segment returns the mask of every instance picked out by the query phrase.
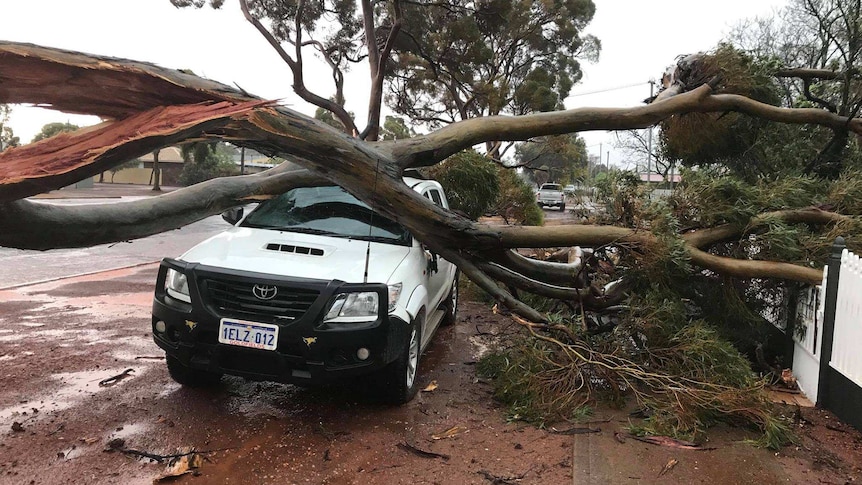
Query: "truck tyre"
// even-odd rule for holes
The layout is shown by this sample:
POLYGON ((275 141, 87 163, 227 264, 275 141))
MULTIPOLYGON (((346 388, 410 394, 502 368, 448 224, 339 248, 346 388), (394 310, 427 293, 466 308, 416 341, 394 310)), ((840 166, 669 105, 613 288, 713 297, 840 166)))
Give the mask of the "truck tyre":
POLYGON ((213 387, 219 384, 222 376, 221 374, 191 368, 183 364, 176 358, 166 354, 167 367, 169 374, 174 381, 186 387, 213 387))
POLYGON ((381 370, 377 376, 377 380, 384 400, 388 403, 398 405, 406 403, 414 398, 418 389, 416 381, 417 376, 421 341, 421 321, 417 318, 411 324, 408 332, 407 343, 404 350, 400 356, 381 370))
POLYGON ((567 204, 563 203, 560 206, 560 210, 561 212, 565 211, 566 205, 567 204))
POLYGON ((457 308, 459 297, 459 272, 456 271, 451 289, 443 304, 446 310, 446 313, 441 322, 441 326, 448 326, 454 324, 457 318, 457 308))

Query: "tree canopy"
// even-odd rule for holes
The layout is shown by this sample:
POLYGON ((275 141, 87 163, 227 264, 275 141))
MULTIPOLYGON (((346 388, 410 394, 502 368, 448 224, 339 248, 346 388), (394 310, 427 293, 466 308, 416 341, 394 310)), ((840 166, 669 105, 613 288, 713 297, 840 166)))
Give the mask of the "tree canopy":
POLYGON ((19 144, 19 138, 15 136, 13 130, 8 124, 8 116, 10 112, 10 109, 8 105, 0 103, 0 152, 8 148, 16 146, 19 144))
POLYGON ((582 138, 576 134, 567 134, 537 138, 517 145, 515 158, 519 167, 523 167, 533 172, 533 176, 537 183, 551 182, 566 183, 572 183, 587 178, 588 159, 585 144, 582 138))
POLYGON ((72 132, 80 128, 79 126, 68 122, 52 122, 43 126, 39 133, 36 134, 31 142, 35 143, 44 139, 50 138, 61 133, 72 132))

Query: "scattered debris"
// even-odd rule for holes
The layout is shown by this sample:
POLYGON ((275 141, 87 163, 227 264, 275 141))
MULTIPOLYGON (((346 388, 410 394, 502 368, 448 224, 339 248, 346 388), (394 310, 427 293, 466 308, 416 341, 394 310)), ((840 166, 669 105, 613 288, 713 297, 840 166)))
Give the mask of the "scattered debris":
POLYGON ((398 448, 409 452, 415 455, 425 458, 440 458, 447 461, 451 458, 449 455, 432 452, 420 449, 408 443, 405 442, 396 444, 398 448))
POLYGON ((551 432, 556 434, 571 435, 582 434, 597 433, 601 432, 601 428, 579 427, 573 427, 568 429, 562 430, 558 430, 553 427, 549 429, 551 432))
POLYGON ((65 423, 60 423, 56 429, 48 433, 47 436, 52 436, 58 433, 63 430, 64 430, 65 426, 65 423))
POLYGON ((104 451, 108 452, 115 451, 120 451, 125 448, 125 440, 122 438, 113 438, 106 443, 106 447, 104 451))
POLYGON ((177 454, 172 457, 168 462, 165 471, 153 480, 153 484, 164 482, 189 473, 196 473, 203 463, 203 457, 191 447, 185 447, 177 450, 177 454))
POLYGON ((624 435, 621 433, 615 430, 614 435, 615 440, 622 444, 626 443, 626 439, 624 435))
POLYGON ((674 459, 670 459, 665 465, 660 472, 659 471, 658 477, 660 477, 671 471, 678 463, 678 460, 674 459))
POLYGON ((430 384, 428 384, 423 390, 422 388, 422 392, 431 392, 437 389, 438 385, 436 380, 432 380, 430 384))
POLYGON ((125 370, 121 373, 111 377, 99 381, 99 387, 107 387, 112 386, 116 384, 122 380, 130 376, 134 371, 134 369, 130 368, 125 370))
POLYGON ((503 477, 495 475, 491 473, 486 470, 479 470, 477 473, 483 476, 483 477, 494 485, 512 485, 524 479, 529 471, 517 476, 503 477))
POLYGON ((136 355, 135 360, 164 360, 166 356, 137 356, 136 355))
POLYGON ((330 453, 330 449, 328 447, 324 452, 323 460, 326 461, 331 461, 330 453))
POLYGON ((21 422, 20 422, 14 421, 11 426, 11 430, 14 432, 24 432, 25 430, 21 422))
POLYGON ((77 439, 81 442, 85 444, 89 445, 93 444, 98 441, 98 438, 90 437, 84 437, 77 439))
POLYGON ((642 437, 630 434, 629 437, 642 442, 656 445, 688 450, 701 451, 706 451, 715 450, 715 447, 703 447, 693 442, 675 439, 667 436, 648 436, 642 437))
POLYGON ((334 440, 340 436, 350 435, 350 432, 341 430, 336 431, 332 431, 326 428, 321 421, 318 425, 318 429, 321 435, 325 437, 326 439, 331 441, 334 440))
POLYGON ((791 369, 787 368, 788 369, 783 369, 780 375, 780 380, 782 384, 790 390, 798 390, 798 383, 796 378, 793 374, 791 369))
POLYGON ((453 437, 468 430, 465 426, 456 425, 441 433, 437 433, 432 435, 432 439, 437 440, 449 438, 453 437))
POLYGON ((156 422, 158 424, 164 424, 169 427, 174 427, 175 423, 171 420, 165 416, 159 415, 156 422))

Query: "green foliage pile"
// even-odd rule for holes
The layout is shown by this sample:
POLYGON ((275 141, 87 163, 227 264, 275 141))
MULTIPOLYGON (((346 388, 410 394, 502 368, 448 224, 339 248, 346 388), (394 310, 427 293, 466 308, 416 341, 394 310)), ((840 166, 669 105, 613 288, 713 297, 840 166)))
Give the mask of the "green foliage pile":
POLYGON ((497 168, 497 175, 500 188, 500 193, 496 201, 490 209, 491 213, 501 216, 508 223, 513 223, 522 225, 537 226, 543 225, 544 213, 536 203, 534 188, 527 183, 511 169, 497 168))
POLYGON ((428 175, 441 183, 446 191, 451 208, 462 212, 475 221, 483 215, 500 215, 508 222, 526 225, 541 225, 543 221, 543 213, 536 204, 534 190, 511 170, 502 168, 474 150, 468 150, 459 153, 428 170, 428 175))
POLYGON ((442 163, 435 166, 430 170, 430 176, 439 182, 444 188, 451 208, 462 212, 475 221, 487 212, 500 194, 500 187, 497 177, 497 169, 494 163, 474 150, 466 150, 452 156, 442 163))
POLYGON ((611 172, 598 185, 599 196, 608 209, 594 221, 652 231, 660 247, 615 247, 613 264, 617 271, 624 271, 630 295, 623 312, 614 317, 613 330, 595 331, 595 314, 565 307, 556 302, 533 296, 523 298, 530 306, 551 313, 548 325, 528 328, 529 338, 513 338, 482 360, 478 370, 493 380, 496 397, 508 405, 511 417, 539 424, 578 417, 595 400, 621 404, 630 397, 649 411, 649 417, 636 431, 698 440, 713 423, 724 422, 752 427, 762 432, 759 445, 775 448, 794 439, 786 423, 776 416, 764 387, 769 381, 768 369, 753 366, 755 348, 774 348, 782 343, 772 323, 763 316, 769 314, 787 317, 789 296, 799 289, 798 284, 771 280, 730 278, 690 266, 681 235, 687 230, 733 225, 743 230, 743 235, 708 247, 711 253, 746 259, 780 260, 822 267, 835 236, 844 235, 852 249, 862 250, 862 222, 857 216, 832 225, 791 224, 767 213, 776 211, 816 207, 846 214, 862 214, 862 173, 851 169, 834 182, 802 176, 788 176, 751 182, 722 168, 684 172, 683 181, 668 199, 650 200, 648 190, 633 173, 611 172))
POLYGON ((623 406, 626 396, 632 396, 640 407, 648 409, 650 416, 641 427, 642 432, 698 440, 708 427, 720 421, 754 427, 762 432, 761 444, 774 449, 793 440, 790 430, 772 411, 772 404, 764 388, 765 382, 752 371, 747 359, 706 321, 692 318, 682 301, 666 289, 651 292, 631 303, 632 310, 622 316, 613 332, 593 335, 584 331, 579 315, 558 315, 548 331, 531 330, 529 337, 513 338, 508 345, 486 355, 479 363, 478 372, 493 380, 495 397, 507 405, 509 417, 539 425, 578 418, 594 400, 623 406))

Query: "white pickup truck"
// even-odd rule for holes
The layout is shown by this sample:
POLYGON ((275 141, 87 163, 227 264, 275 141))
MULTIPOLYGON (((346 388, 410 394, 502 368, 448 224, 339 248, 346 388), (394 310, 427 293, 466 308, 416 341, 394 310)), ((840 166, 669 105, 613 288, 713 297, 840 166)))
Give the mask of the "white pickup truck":
MULTIPOLYGON (((188 387, 217 384, 223 374, 306 385, 347 379, 366 380, 377 387, 387 402, 404 403, 416 396, 416 374, 421 354, 440 325, 455 322, 458 299, 457 267, 427 250, 403 226, 376 213, 339 186, 298 187, 260 204, 243 218, 242 209, 235 209, 222 216, 235 226, 194 247, 177 259, 163 259, 158 275, 152 313, 152 329, 155 342, 165 351, 169 373, 174 380, 188 387)), ((405 178, 404 182, 433 203, 448 208, 442 188, 436 181, 405 178)))
POLYGON ((559 207, 561 211, 564 211, 566 206, 565 199, 565 195, 561 185, 554 183, 546 183, 541 185, 537 193, 537 203, 540 207, 551 206, 559 207))

